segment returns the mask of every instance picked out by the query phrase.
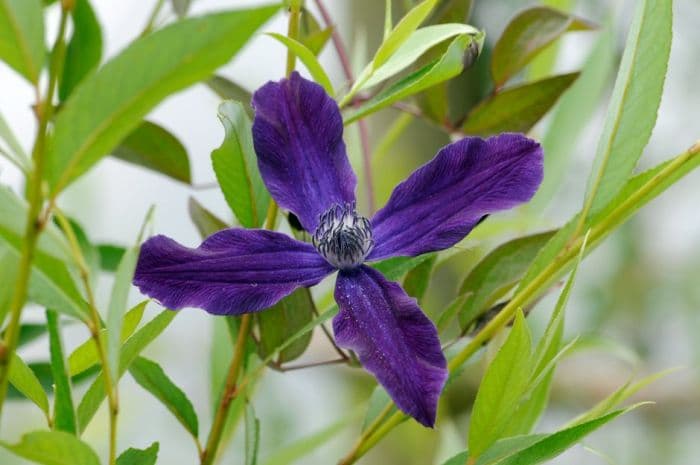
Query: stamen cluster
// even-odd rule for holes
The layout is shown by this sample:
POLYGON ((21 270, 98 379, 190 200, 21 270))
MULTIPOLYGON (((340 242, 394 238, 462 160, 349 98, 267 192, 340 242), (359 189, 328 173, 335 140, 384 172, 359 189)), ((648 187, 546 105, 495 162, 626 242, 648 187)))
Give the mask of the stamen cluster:
POLYGON ((341 270, 346 270, 361 265, 366 257, 372 249, 374 245, 370 221, 366 218, 357 214, 354 203, 341 205, 336 204, 319 216, 319 224, 312 237, 312 242, 320 254, 331 264, 341 270))

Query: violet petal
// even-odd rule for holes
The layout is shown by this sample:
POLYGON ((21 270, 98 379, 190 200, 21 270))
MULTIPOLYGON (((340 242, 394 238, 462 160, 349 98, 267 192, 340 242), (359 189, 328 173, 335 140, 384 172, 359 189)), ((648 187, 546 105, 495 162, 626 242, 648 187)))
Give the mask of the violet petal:
POLYGON ((343 139, 343 122, 337 103, 317 84, 303 78, 295 71, 289 79, 268 83, 255 92, 252 102, 255 112, 253 127, 253 138, 261 175, 269 191, 278 204, 294 213, 308 232, 313 233, 318 223, 318 217, 334 204, 353 203, 356 178, 348 160, 343 139))
POLYGON ((269 307, 299 287, 308 287, 317 283, 334 270, 310 245, 272 231, 234 228, 221 231, 209 237, 196 249, 186 247, 165 236, 155 236, 143 243, 133 282, 144 294, 156 299, 168 308, 199 307, 210 313, 232 315, 258 311, 269 307))
POLYGON ((341 311, 332 321, 336 340, 339 345, 355 351, 364 367, 373 374, 387 391, 398 407, 424 425, 430 427, 434 426, 438 399, 447 377, 446 363, 435 326, 423 313, 413 298, 409 297, 397 283, 387 281, 381 273, 367 266, 362 266, 352 270, 339 272, 334 295, 341 311))
POLYGON ((413 256, 450 247, 464 238, 484 215, 510 208, 530 200, 538 188, 543 176, 543 156, 541 146, 536 142, 520 134, 506 133, 485 140, 477 137, 468 137, 444 147, 439 151, 435 158, 417 170, 395 188, 387 204, 372 219, 375 247, 367 260, 376 260, 392 256, 413 256))

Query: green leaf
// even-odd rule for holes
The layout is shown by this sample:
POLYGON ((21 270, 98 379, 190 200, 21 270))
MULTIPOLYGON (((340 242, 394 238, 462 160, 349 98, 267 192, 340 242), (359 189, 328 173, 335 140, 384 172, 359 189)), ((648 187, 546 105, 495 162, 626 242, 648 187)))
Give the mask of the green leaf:
POLYGON ((336 422, 321 430, 283 447, 276 450, 265 460, 264 465, 288 465, 296 463, 300 460, 326 444, 346 428, 351 417, 349 417, 336 422))
POLYGON ((217 114, 225 129, 225 137, 222 145, 211 153, 212 164, 219 184, 226 200, 241 225, 247 228, 253 228, 261 226, 264 222, 270 199, 258 169, 257 160, 253 145, 251 123, 246 114, 242 104, 228 100, 220 103, 217 114))
POLYGON ((116 465, 155 465, 157 460, 159 449, 159 442, 154 442, 148 449, 140 449, 130 448, 123 452, 116 460, 116 465))
POLYGON ((334 91, 330 79, 316 57, 317 56, 302 43, 281 34, 275 33, 266 33, 271 37, 277 40, 281 43, 286 46, 289 51, 301 60, 315 81, 322 86, 329 95, 334 95, 334 91))
POLYGON ((85 172, 106 154, 111 152, 121 140, 129 134, 149 111, 168 96, 210 76, 217 68, 229 61, 259 26, 278 10, 278 6, 232 11, 179 21, 135 41, 125 50, 83 81, 67 101, 55 119, 53 136, 47 148, 47 179, 54 197, 72 181, 85 172))
POLYGON ((388 280, 394 281, 398 280, 407 273, 426 261, 437 255, 436 253, 429 253, 414 257, 394 257, 370 264, 370 266, 381 272, 388 280))
POLYGON ((403 43, 407 41, 410 36, 427 17, 436 5, 437 0, 425 0, 413 8, 402 18, 388 35, 378 49, 371 64, 372 69, 376 70, 390 59, 403 43))
POLYGON ((468 451, 464 451, 457 454, 449 459, 442 464, 444 465, 464 465, 469 457, 468 451))
MULTIPOLYGON (((117 379, 122 376, 143 349, 156 339, 167 327, 176 315, 176 312, 169 310, 165 310, 157 316, 128 339, 121 349, 119 370, 117 379)), ((106 395, 103 377, 104 376, 100 373, 91 385, 78 406, 78 423, 82 433, 93 417, 106 395)))
MULTIPOLYGON (((41 323, 25 323, 21 324, 20 323, 19 336, 17 347, 22 347, 22 346, 30 343, 44 335, 45 335, 48 329, 46 325, 41 323)), ((3 338, 5 333, 3 331, 3 338)))
POLYGON ((487 136, 504 132, 527 132, 549 111, 559 98, 573 83, 578 78, 579 72, 556 76, 510 88, 496 94, 483 101, 471 111, 462 127, 462 131, 468 134, 487 136))
POLYGON ((608 204, 619 191, 632 172, 651 136, 661 99, 670 52, 672 35, 672 2, 667 0, 644 0, 637 3, 636 13, 630 30, 618 73, 602 135, 599 141, 595 163, 589 180, 584 221, 608 204))
POLYGON ((463 35, 454 39, 443 55, 436 61, 423 67, 394 83, 376 95, 345 117, 344 124, 348 124, 394 103, 409 96, 413 95, 436 84, 447 80, 460 74, 464 67, 463 58, 465 50, 473 40, 481 40, 470 35, 463 35))
POLYGON ((88 0, 77 0, 71 13, 73 28, 73 33, 66 49, 65 61, 58 88, 60 101, 65 101, 76 86, 93 70, 97 68, 101 60, 103 43, 100 24, 88 0))
POLYGON ((14 284, 16 280, 17 271, 16 266, 16 260, 1 242, 0 244, 0 282, 4 283, 8 283, 8 285, 0 286, 0 327, 2 327, 10 306, 14 291, 14 284))
POLYGON ((493 464, 505 458, 514 453, 532 445, 541 439, 547 436, 546 434, 532 434, 505 438, 500 440, 495 443, 476 460, 476 463, 480 465, 493 464))
POLYGON ((51 361, 51 368, 54 385, 55 398, 54 403, 54 429, 64 431, 75 435, 78 431, 76 420, 74 402, 73 403, 71 382, 66 364, 60 330, 60 322, 58 314, 52 310, 47 310, 46 313, 47 324, 49 332, 49 346, 51 361))
POLYGON ((245 465, 257 465, 257 460, 260 431, 260 421, 256 416, 252 405, 248 402, 245 409, 245 465))
MULTIPOLYGON (((68 361, 70 376, 75 376, 89 369, 99 362, 99 357, 95 342, 91 337, 75 349, 70 355, 68 361)), ((142 318, 145 308, 149 301, 145 300, 135 306, 126 313, 122 326, 121 335, 121 341, 124 342, 132 335, 142 318)), ((100 337, 104 336, 106 330, 102 330, 100 337)))
POLYGON ((419 304, 422 300, 427 290, 434 267, 437 260, 437 255, 433 255, 408 272, 405 277, 403 283, 403 288, 408 295, 417 299, 419 304))
POLYGON ((100 465, 100 461, 95 453, 87 444, 71 434, 60 431, 38 431, 24 434, 19 443, 13 445, 0 440, 0 445, 16 455, 25 459, 44 465, 100 465))
POLYGON ((37 83, 46 55, 44 40, 43 12, 40 0, 0 0, 0 58, 11 67, 33 83, 37 83))
POLYGON ((124 247, 111 244, 97 244, 97 250, 99 257, 100 268, 104 271, 115 272, 126 251, 124 247))
POLYGON ((396 411, 396 406, 393 404, 391 399, 386 391, 381 385, 377 385, 373 390, 368 402, 367 409, 362 426, 362 432, 366 431, 370 425, 374 423, 381 413, 388 405, 392 405, 391 412, 392 413, 396 411))
MULTIPOLYGON (((291 336, 313 319, 315 305, 308 288, 299 288, 266 311, 257 314, 259 333, 259 339, 258 350, 261 358, 265 358, 272 354, 291 336)), ((298 338, 295 342, 279 352, 276 362, 278 364, 294 360, 302 355, 311 342, 312 333, 308 332, 305 336, 298 338)))
POLYGON ((119 361, 122 337, 123 317, 126 311, 127 300, 132 286, 133 277, 140 249, 141 247, 137 246, 127 250, 122 259, 116 272, 109 303, 106 324, 107 358, 109 363, 111 379, 116 383, 118 379, 119 361))
POLYGON ((517 15, 508 25, 494 47, 491 64, 491 72, 497 88, 501 86, 512 77, 534 58, 537 54, 567 31, 592 29, 591 24, 554 9, 546 7, 534 7, 526 10, 517 15))
POLYGON ((576 145, 577 141, 598 107, 602 96, 609 83, 615 62, 614 32, 612 26, 608 26, 601 33, 583 66, 580 76, 562 96, 552 112, 551 121, 542 140, 544 156, 544 169, 545 177, 534 198, 528 205, 533 212, 540 212, 555 193, 564 177, 565 172, 569 167, 573 152, 571 147, 576 145))
POLYGON ((175 12, 178 17, 181 18, 186 16, 192 2, 192 0, 171 0, 172 5, 175 12))
POLYGON ((16 353, 12 353, 9 374, 9 382, 21 393, 36 405, 49 417, 49 405, 47 396, 39 381, 34 373, 16 353))
POLYGON ((195 225, 202 238, 205 238, 212 234, 221 230, 229 228, 230 226, 216 216, 197 201, 194 197, 190 197, 188 201, 188 211, 191 219, 195 225))
POLYGON ((12 158, 22 167, 28 170, 31 164, 26 153, 17 139, 14 133, 2 115, 0 113, 0 139, 4 140, 13 156, 12 158))
POLYGON ((214 75, 205 82, 206 86, 224 100, 233 100, 242 103, 247 115, 251 118, 253 117, 253 113, 251 105, 252 96, 251 93, 239 85, 225 77, 220 75, 214 75))
POLYGON ((299 21, 299 41, 307 47, 317 57, 323 48, 332 35, 333 29, 332 25, 322 30, 320 25, 312 13, 307 8, 302 5, 301 14, 299 21))
POLYGON ((138 126, 112 151, 112 155, 121 160, 146 168, 187 184, 191 184, 190 162, 185 148, 175 135, 159 125, 145 120, 138 126))
POLYGON ((399 73, 415 62, 419 57, 433 47, 447 40, 459 35, 468 34, 475 36, 481 33, 479 30, 471 26, 463 24, 441 24, 424 27, 414 31, 395 53, 391 57, 385 64, 372 73, 372 75, 362 87, 363 89, 371 87, 399 73))
POLYGON ((473 268, 460 287, 459 294, 467 296, 464 304, 459 312, 461 329, 467 329, 477 317, 493 305, 511 289, 522 277, 540 250, 550 239, 556 231, 549 231, 542 233, 518 238, 502 244, 487 255, 473 268))
POLYGON ((162 367, 155 362, 143 357, 137 357, 131 365, 129 371, 134 379, 137 383, 156 397, 196 439, 198 436, 198 419, 195 411, 190 401, 182 390, 176 385, 171 380, 163 370, 162 367))
POLYGON ((475 457, 479 456, 499 438, 507 425, 514 409, 522 396, 529 380, 531 372, 531 346, 530 333, 521 310, 517 312, 513 327, 507 339, 496 355, 486 371, 475 399, 470 422, 468 442, 470 454, 475 457))

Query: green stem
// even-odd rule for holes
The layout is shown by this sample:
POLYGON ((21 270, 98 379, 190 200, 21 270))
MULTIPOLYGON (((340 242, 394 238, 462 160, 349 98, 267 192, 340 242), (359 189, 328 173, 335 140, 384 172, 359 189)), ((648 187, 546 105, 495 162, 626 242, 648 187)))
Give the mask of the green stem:
MULTIPOLYGON (((678 169, 700 154, 700 143, 697 143, 687 151, 674 159, 651 179, 629 196, 589 230, 588 236, 577 234, 563 251, 531 281, 509 301, 507 305, 447 364, 451 376, 494 335, 509 323, 518 309, 528 304, 561 275, 577 256, 584 241, 587 241, 589 251, 615 228, 621 224, 644 200, 649 195, 659 186, 674 175, 678 169)), ((358 442, 351 452, 339 463, 343 465, 352 465, 408 416, 398 410, 380 427, 372 434, 358 442)))
POLYGON ((154 28, 157 17, 165 2, 165 0, 157 0, 144 28, 138 37, 142 37, 149 34, 154 28))
MULTIPOLYGON (((301 11, 301 1, 297 0, 290 1, 289 10, 290 15, 288 25, 288 37, 291 39, 297 40, 299 33, 299 22, 301 11)), ((296 56, 292 51, 288 49, 286 65, 286 75, 289 77, 295 68, 296 56)))
POLYGON ((59 28, 51 59, 46 97, 42 102, 39 98, 37 102, 37 109, 39 121, 36 140, 32 151, 33 167, 28 184, 28 209, 24 237, 22 244, 15 288, 9 310, 10 318, 4 339, 0 343, 0 417, 7 393, 11 360, 18 344, 21 316, 27 296, 30 275, 38 238, 45 224, 47 215, 40 215, 43 203, 42 187, 44 164, 44 155, 47 135, 48 125, 53 113, 53 100, 58 76, 61 72, 65 56, 65 34, 69 13, 68 6, 62 8, 59 28))

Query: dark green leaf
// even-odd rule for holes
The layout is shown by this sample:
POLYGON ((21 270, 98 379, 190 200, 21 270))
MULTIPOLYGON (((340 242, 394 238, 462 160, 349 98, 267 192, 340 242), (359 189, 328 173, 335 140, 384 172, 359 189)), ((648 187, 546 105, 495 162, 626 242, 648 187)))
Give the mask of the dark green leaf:
MULTIPOLYGON (((40 323, 26 323, 20 325, 19 338, 18 343, 18 347, 28 344, 46 334, 47 330, 47 325, 40 323)), ((4 338, 4 332, 3 335, 4 338)))
POLYGON ((311 12, 306 8, 302 6, 299 24, 299 41, 303 44, 317 56, 331 37, 333 30, 332 26, 322 29, 318 22, 311 12))
POLYGON ((442 464, 445 465, 464 465, 469 457, 468 451, 464 451, 452 457, 442 464))
POLYGON ((121 160, 146 168, 187 184, 191 183, 190 165, 186 149, 176 137, 164 128, 152 122, 144 121, 137 127, 112 151, 112 155, 121 160))
POLYGON ((54 196, 108 153, 135 128, 149 111, 168 96, 210 76, 217 68, 228 62, 259 26, 272 16, 279 8, 275 6, 213 14, 193 19, 184 19, 135 41, 125 50, 83 81, 67 101, 55 120, 53 136, 47 148, 47 178, 54 196))
POLYGON ((61 339, 59 315, 54 310, 46 310, 46 316, 49 333, 50 351, 52 375, 54 382, 55 399, 54 402, 54 425, 55 429, 67 432, 73 434, 77 434, 78 430, 76 421, 75 410, 72 394, 72 388, 64 355, 63 344, 61 339))
POLYGON ((494 304, 510 290, 522 277, 540 250, 550 239, 556 231, 550 231, 512 240, 501 245, 491 252, 473 268, 460 287, 459 294, 467 296, 464 304, 459 313, 461 327, 466 330, 477 317, 494 304))
POLYGON ((190 197, 188 201, 188 211, 191 219, 195 225, 202 238, 205 238, 218 231, 229 228, 229 226, 204 207, 194 198, 190 197))
POLYGON ((100 24, 88 0, 76 0, 74 8, 71 13, 73 28, 73 34, 67 46, 63 71, 58 88, 60 101, 66 100, 74 88, 93 70, 99 65, 102 55, 102 48, 103 44, 100 24))
POLYGON ((547 7, 534 7, 526 10, 517 15, 509 24, 495 45, 491 62, 492 74, 497 87, 500 87, 520 70, 548 45, 561 36, 565 31, 591 29, 591 24, 554 9, 547 7))
MULTIPOLYGON (((120 356, 119 377, 121 377, 140 353, 144 349, 164 331, 176 315, 175 311, 165 310, 130 337, 122 347, 120 356)), ((85 394, 78 407, 78 423, 82 432, 87 427, 106 395, 103 377, 101 373, 93 382, 85 394)))
MULTIPOLYGON (((299 288, 266 311, 258 313, 257 317, 260 334, 258 346, 260 357, 264 359, 275 352, 289 337, 295 334, 312 320, 314 313, 314 303, 308 288, 299 288)), ((312 332, 298 338, 295 342, 279 352, 277 363, 279 364, 293 360, 302 355, 311 341, 312 332)))
POLYGON ((415 298, 420 303, 427 290, 434 267, 437 260, 437 255, 433 255, 408 272, 405 277, 403 283, 403 287, 407 294, 415 298))
POLYGON ((130 448, 125 451, 117 458, 116 465, 155 465, 157 460, 159 449, 159 442, 155 442, 147 449, 140 449, 130 448))
POLYGON ((252 96, 251 93, 239 85, 225 77, 220 75, 215 75, 206 81, 206 85, 223 100, 233 100, 241 103, 248 116, 252 118, 253 114, 251 103, 252 96))
POLYGON ((9 381, 19 392, 36 405, 49 417, 49 408, 48 399, 39 381, 34 373, 16 353, 12 353, 9 374, 9 381))
POLYGON ((473 0, 442 0, 435 9, 432 15, 428 21, 431 24, 456 23, 466 23, 469 18, 473 4, 473 0))
POLYGON ((463 131, 468 134, 487 136, 504 132, 527 132, 547 113, 560 97, 577 78, 580 73, 571 73, 552 77, 507 89, 488 98, 471 111, 462 127, 463 131))
POLYGON ((638 3, 618 73, 602 135, 599 141, 595 163, 589 181, 585 207, 589 208, 585 220, 608 204, 619 191, 634 169, 650 137, 655 124, 664 84, 671 47, 672 33, 672 2, 665 0, 645 0, 638 3))
POLYGON ((218 116, 225 129, 225 137, 221 146, 212 152, 211 156, 213 168, 222 191, 227 202, 242 226, 252 228, 261 226, 265 220, 270 198, 260 175, 258 168, 256 155, 253 146, 251 124, 241 103, 228 100, 221 103, 218 110, 218 116))
POLYGON ((100 465, 100 461, 95 453, 87 444, 71 434, 60 431, 37 431, 25 434, 17 444, 10 444, 0 440, 0 445, 20 457, 43 465, 100 465))
POLYGON ((36 85, 46 57, 46 51, 44 41, 44 24, 42 6, 40 0, 0 0, 0 59, 36 85))
POLYGON ((501 438, 513 412, 525 390, 529 381, 532 368, 530 333, 522 311, 518 311, 513 327, 508 337, 488 367, 479 388, 473 407, 470 423, 468 441, 469 451, 472 456, 478 457, 497 440, 501 438))
POLYGON ((125 247, 109 244, 100 244, 96 246, 99 256, 100 268, 105 271, 111 272, 115 272, 125 252, 125 247))
POLYGON ((171 380, 159 365, 155 362, 143 357, 137 357, 131 365, 129 371, 137 383, 156 397, 177 419, 195 438, 198 437, 198 419, 195 411, 190 401, 182 390, 176 385, 171 380))
POLYGON ((432 258, 437 253, 429 253, 414 257, 395 257, 387 259, 371 264, 371 266, 379 271, 388 279, 394 281, 398 280, 407 273, 422 263, 432 258))

